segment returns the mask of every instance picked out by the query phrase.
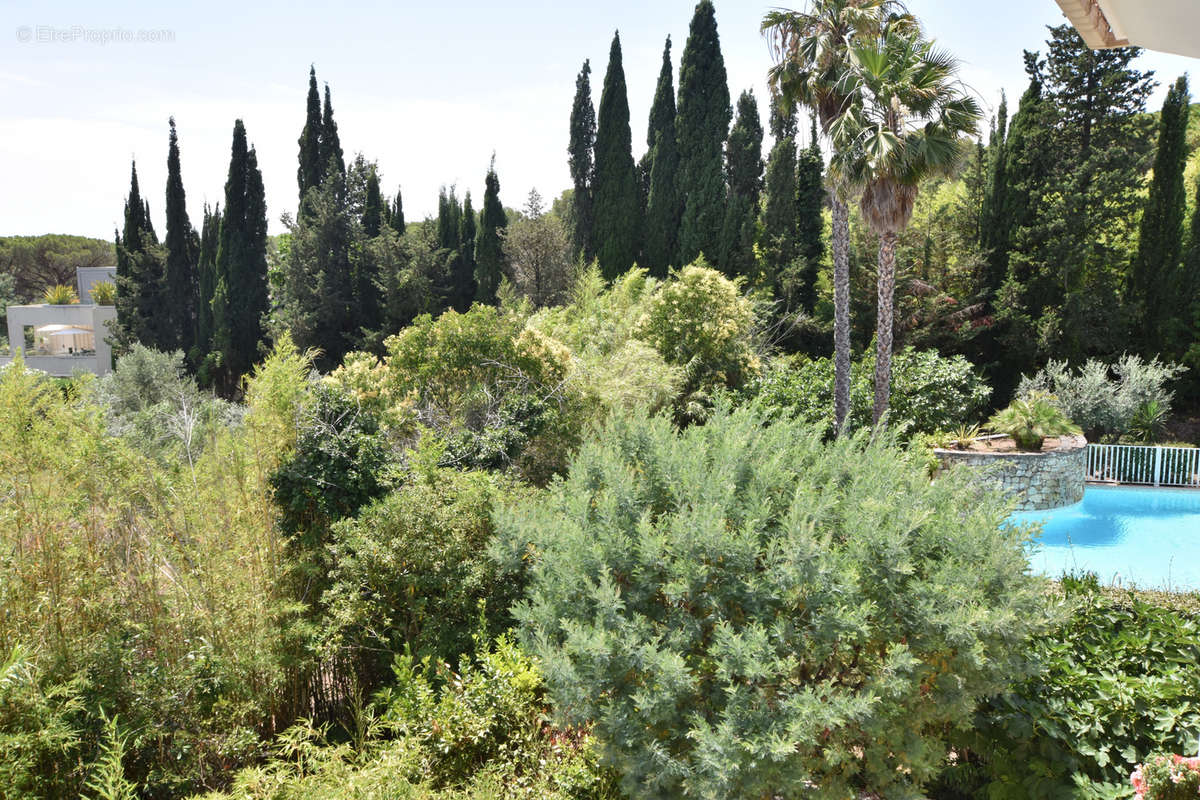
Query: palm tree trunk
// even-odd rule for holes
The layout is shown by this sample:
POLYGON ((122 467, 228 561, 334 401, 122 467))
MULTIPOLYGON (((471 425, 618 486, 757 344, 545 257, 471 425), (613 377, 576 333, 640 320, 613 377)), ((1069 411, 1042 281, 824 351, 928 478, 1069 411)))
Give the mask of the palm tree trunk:
POLYGON ((878 261, 877 352, 875 374, 875 388, 873 420, 877 427, 888 409, 890 394, 891 365, 893 346, 893 321, 895 278, 895 251, 898 237, 896 233, 891 231, 881 234, 878 261))
POLYGON ((849 240, 848 207, 834 192, 831 197, 832 215, 832 249, 834 272, 834 348, 835 374, 834 399, 835 435, 843 434, 850 403, 850 373, 849 240))

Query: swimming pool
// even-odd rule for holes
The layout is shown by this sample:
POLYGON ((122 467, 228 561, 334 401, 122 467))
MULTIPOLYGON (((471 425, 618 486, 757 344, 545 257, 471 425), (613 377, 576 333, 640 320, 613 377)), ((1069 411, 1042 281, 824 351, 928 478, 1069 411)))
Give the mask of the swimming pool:
POLYGON ((1042 522, 1043 530, 1030 555, 1031 564, 1035 571, 1054 577, 1070 571, 1088 571, 1096 573, 1101 582, 1152 589, 1200 590, 1200 490, 1183 490, 1087 486, 1082 502, 1061 508, 1015 513, 1009 520, 1020 523, 1042 522))

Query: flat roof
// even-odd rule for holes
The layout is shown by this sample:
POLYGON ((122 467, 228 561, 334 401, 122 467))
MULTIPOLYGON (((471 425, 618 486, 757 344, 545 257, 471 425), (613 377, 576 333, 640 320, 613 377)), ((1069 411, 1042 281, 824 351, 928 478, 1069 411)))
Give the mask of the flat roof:
POLYGON ((1087 44, 1094 49, 1108 49, 1117 47, 1134 46, 1200 59, 1200 37, 1196 33, 1200 28, 1200 3, 1195 0, 1055 0, 1062 11, 1087 44))

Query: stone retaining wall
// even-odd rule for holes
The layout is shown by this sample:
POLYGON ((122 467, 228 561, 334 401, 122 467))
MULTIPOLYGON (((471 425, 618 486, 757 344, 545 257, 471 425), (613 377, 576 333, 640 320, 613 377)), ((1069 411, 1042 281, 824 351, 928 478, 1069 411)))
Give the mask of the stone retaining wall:
POLYGON ((1086 450, 1086 439, 1081 436, 1061 437, 1057 450, 1041 453, 1003 452, 997 453, 936 449, 935 453, 941 461, 944 470, 957 465, 979 470, 988 480, 994 481, 1005 494, 1017 498, 1017 509, 1022 511, 1047 509, 1076 503, 1083 499, 1086 450))

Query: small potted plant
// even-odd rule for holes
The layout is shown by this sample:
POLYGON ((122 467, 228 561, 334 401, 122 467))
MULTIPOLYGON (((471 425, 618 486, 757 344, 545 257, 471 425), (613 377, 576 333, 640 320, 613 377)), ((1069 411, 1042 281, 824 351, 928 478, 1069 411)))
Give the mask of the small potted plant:
POLYGON ((1178 800, 1200 797, 1200 757, 1186 758, 1176 754, 1158 754, 1150 757, 1132 773, 1131 780, 1138 800, 1178 800))
POLYGON ((1018 450, 1032 452, 1040 451, 1045 438, 1066 435, 1078 435, 1083 431, 1072 423, 1054 403, 1051 396, 1043 392, 1034 392, 1022 397, 1017 398, 1006 408, 994 414, 988 422, 988 427, 996 433, 1007 435, 1013 439, 1018 450))

